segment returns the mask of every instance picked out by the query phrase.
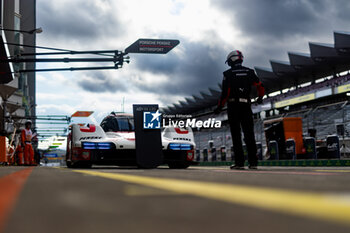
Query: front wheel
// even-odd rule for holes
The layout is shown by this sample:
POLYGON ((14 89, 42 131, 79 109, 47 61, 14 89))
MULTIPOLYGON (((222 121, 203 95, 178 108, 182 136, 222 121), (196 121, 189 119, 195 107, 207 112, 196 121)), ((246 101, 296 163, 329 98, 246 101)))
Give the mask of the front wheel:
POLYGON ((70 161, 67 161, 66 163, 68 168, 90 168, 92 167, 92 163, 88 162, 76 162, 74 163, 70 161))
POLYGON ((82 163, 84 164, 80 165, 80 168, 91 168, 92 167, 92 163, 88 163, 90 162, 86 163, 82 163))
POLYGON ((72 162, 70 161, 66 161, 66 164, 68 168, 73 168, 72 162))

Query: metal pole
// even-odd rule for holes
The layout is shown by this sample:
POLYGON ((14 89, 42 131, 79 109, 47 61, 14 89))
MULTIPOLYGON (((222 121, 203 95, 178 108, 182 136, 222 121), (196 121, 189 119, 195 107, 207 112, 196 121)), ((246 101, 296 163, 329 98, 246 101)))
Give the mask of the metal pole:
POLYGON ((4 125, 2 125, 1 134, 2 136, 6 136, 6 132, 7 133, 5 128, 6 122, 6 110, 7 112, 6 104, 7 100, 5 99, 3 99, 3 120, 2 124, 4 125))
POLYGON ((42 30, 39 32, 39 30, 38 32, 39 28, 37 29, 29 30, 30 31, 23 30, 7 29, 0 27, 0 30, 4 31, 17 32, 32 34, 36 33, 34 32, 40 33, 42 32, 42 30))
POLYGON ((117 64, 116 66, 112 66, 96 67, 76 67, 64 68, 60 68, 42 69, 24 70, 17 71, 20 73, 35 72, 43 72, 60 71, 74 71, 91 70, 103 70, 118 69, 119 67, 117 64))
POLYGON ((23 63, 42 62, 62 62, 66 63, 73 62, 117 62, 119 59, 119 57, 115 57, 111 58, 16 58, 4 59, 0 59, 0 62, 5 63, 9 62, 16 63, 23 63))
POLYGON ((105 55, 114 56, 114 54, 118 53, 120 51, 116 50, 94 50, 92 51, 70 51, 56 52, 52 52, 34 53, 24 53, 20 55, 23 56, 30 56, 37 55, 35 56, 46 55, 63 55, 68 54, 72 55, 81 54, 94 54, 99 55, 102 53, 113 53, 113 55, 112 54, 102 54, 105 55))
MULTIPOLYGON (((63 49, 48 47, 33 45, 29 45, 14 43, 6 42, 8 43, 4 43, 6 44, 15 46, 19 46, 33 48, 43 49, 57 51, 69 52, 70 55, 71 51, 73 53, 78 53, 81 51, 75 51, 71 50, 63 49)), ((98 55, 107 56, 111 56, 113 55, 99 54, 98 55)), ((123 54, 126 55, 126 53, 123 54)), ((32 54, 35 55, 37 54, 32 54)))

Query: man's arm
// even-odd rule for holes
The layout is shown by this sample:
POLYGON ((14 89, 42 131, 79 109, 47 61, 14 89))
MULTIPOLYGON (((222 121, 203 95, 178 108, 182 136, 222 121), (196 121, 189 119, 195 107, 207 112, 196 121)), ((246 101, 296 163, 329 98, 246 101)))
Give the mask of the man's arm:
POLYGON ((257 101, 260 105, 262 103, 262 99, 265 94, 265 90, 264 86, 255 73, 254 70, 251 70, 251 74, 253 78, 253 84, 256 88, 258 93, 258 97, 257 101))

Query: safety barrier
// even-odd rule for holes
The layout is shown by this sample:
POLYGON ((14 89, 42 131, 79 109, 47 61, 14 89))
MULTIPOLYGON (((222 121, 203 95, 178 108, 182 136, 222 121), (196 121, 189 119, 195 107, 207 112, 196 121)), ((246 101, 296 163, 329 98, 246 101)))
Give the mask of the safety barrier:
POLYGON ((317 155, 316 142, 315 138, 311 137, 307 137, 304 139, 304 143, 306 158, 309 159, 317 159, 317 155))
POLYGON ((223 145, 220 149, 221 161, 226 161, 226 147, 224 146, 223 145))
POLYGON ((273 140, 269 142, 268 146, 268 150, 270 155, 270 159, 273 160, 279 160, 279 151, 278 142, 275 140, 273 140))
POLYGON ((290 138, 286 140, 286 158, 289 159, 295 160, 296 158, 296 147, 295 140, 290 138))
MULTIPOLYGON (((340 148, 339 137, 336 135, 331 135, 327 137, 327 146, 323 147, 323 151, 316 149, 316 140, 312 137, 308 137, 304 138, 304 154, 296 154, 296 143, 294 139, 290 138, 285 141, 285 151, 282 158, 279 150, 280 148, 278 142, 275 140, 270 141, 268 144, 268 153, 269 157, 266 159, 269 161, 281 161, 298 160, 300 161, 305 159, 309 160, 332 159, 340 159, 340 148), (322 153, 324 155, 320 157, 317 156, 322 153)), ((214 146, 209 149, 206 148, 202 150, 196 149, 196 162, 204 162, 208 161, 215 162, 223 162, 228 161, 229 163, 234 160, 235 155, 234 154, 233 145, 229 148, 223 145, 218 149, 214 146)), ((259 161, 264 161, 263 148, 261 141, 256 143, 257 152, 257 156, 259 161)), ((246 145, 243 145, 243 150, 246 161, 247 159, 247 149, 246 145)))
POLYGON ((210 151, 211 155, 211 161, 216 161, 217 160, 217 156, 216 149, 215 147, 212 147, 210 151))
POLYGON ((197 162, 201 161, 200 160, 200 150, 198 149, 196 149, 196 157, 195 157, 197 162))
POLYGON ((208 149, 204 148, 206 149, 203 149, 203 161, 208 161, 208 149))
POLYGON ((340 158, 340 152, 339 137, 336 135, 330 135, 329 137, 328 135, 326 140, 328 156, 331 158, 340 158))
MULTIPOLYGON (((318 159, 316 160, 310 159, 306 160, 268 160, 260 161, 258 162, 258 166, 282 166, 282 167, 286 166, 309 167, 350 167, 350 159, 340 159, 342 160, 336 159, 330 160, 318 159)), ((226 161, 218 161, 214 162, 201 162, 196 165, 200 166, 229 166, 233 163, 232 162, 226 161)), ((245 166, 248 166, 248 163, 246 161, 245 166)))

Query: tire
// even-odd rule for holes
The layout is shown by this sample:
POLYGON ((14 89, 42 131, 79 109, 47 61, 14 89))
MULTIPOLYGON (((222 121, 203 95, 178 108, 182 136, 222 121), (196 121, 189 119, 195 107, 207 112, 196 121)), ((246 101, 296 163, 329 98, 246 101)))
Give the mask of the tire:
POLYGON ((69 161, 67 161, 67 167, 70 168, 87 168, 87 169, 92 167, 92 163, 82 162, 77 162, 73 163, 69 161))
POLYGON ((68 161, 71 160, 72 160, 72 151, 73 145, 72 147, 73 143, 72 141, 73 139, 73 127, 70 134, 69 142, 68 140, 67 145, 66 160, 66 164, 68 168, 74 168, 74 165, 72 161, 68 161), (68 147, 68 142, 70 144, 68 147), (69 147, 70 146, 70 149, 69 147), (69 151, 68 149, 69 148, 69 151))
POLYGON ((72 161, 66 161, 66 164, 68 168, 73 168, 73 166, 71 162, 72 161))
POLYGON ((92 167, 92 164, 90 163, 84 163, 82 164, 78 167, 83 168, 84 168, 88 169, 92 167))
POLYGON ((74 163, 70 161, 67 161, 66 163, 68 168, 80 168, 79 164, 80 165, 81 164, 77 163, 74 163))
POLYGON ((139 165, 137 165, 137 168, 142 169, 155 169, 159 166, 146 167, 139 165))
POLYGON ((185 162, 169 162, 168 165, 170 169, 185 169, 189 167, 190 165, 189 163, 185 162))

